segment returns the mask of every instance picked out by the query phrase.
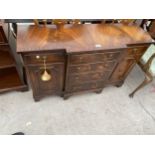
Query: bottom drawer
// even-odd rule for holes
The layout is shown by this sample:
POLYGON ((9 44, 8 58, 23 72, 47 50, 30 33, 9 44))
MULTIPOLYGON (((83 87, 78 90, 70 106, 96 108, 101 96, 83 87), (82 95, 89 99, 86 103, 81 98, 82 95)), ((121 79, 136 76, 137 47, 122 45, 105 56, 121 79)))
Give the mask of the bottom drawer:
POLYGON ((94 73, 87 73, 75 75, 74 73, 74 75, 70 75, 68 79, 70 85, 71 84, 79 84, 87 82, 98 81, 103 81, 104 80, 105 81, 110 73, 111 72, 106 72, 100 73, 102 72, 98 72, 94 73))
POLYGON ((99 88, 103 88, 103 81, 101 81, 99 82, 89 83, 81 84, 73 86, 70 86, 68 92, 72 92, 85 91, 99 88))

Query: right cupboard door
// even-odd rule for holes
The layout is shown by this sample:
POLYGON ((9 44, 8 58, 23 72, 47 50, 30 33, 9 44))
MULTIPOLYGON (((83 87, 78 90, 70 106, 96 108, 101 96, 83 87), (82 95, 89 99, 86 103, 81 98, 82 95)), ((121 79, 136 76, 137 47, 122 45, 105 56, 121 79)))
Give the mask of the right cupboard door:
POLYGON ((128 74, 135 64, 135 59, 131 58, 125 58, 127 59, 123 59, 120 63, 119 62, 116 68, 111 77, 110 81, 113 82, 121 81, 125 79, 128 74))
POLYGON ((145 52, 148 46, 149 45, 141 45, 139 46, 134 46, 126 49, 125 53, 124 53, 122 58, 121 58, 112 74, 109 81, 112 82, 117 82, 121 81, 123 82, 130 72, 135 65, 140 59, 145 52))

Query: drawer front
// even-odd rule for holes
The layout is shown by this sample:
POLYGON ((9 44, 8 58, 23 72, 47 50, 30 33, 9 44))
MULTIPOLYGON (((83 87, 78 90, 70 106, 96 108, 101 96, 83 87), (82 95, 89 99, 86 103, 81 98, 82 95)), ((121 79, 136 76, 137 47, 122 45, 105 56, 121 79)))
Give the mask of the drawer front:
POLYGON ((127 51, 128 55, 128 57, 132 58, 136 58, 134 59, 139 60, 142 55, 144 54, 148 47, 146 46, 142 46, 144 47, 137 47, 128 49, 128 53, 127 51))
POLYGON ((43 67, 39 66, 32 66, 28 67, 28 71, 29 73, 32 86, 34 93, 35 94, 39 96, 45 95, 48 94, 59 94, 61 93, 63 88, 64 72, 64 64, 57 64, 55 65, 48 65, 47 68, 47 72, 51 75, 51 79, 48 81, 43 81, 41 78, 41 77, 44 72, 44 71, 43 67))
POLYGON ((69 60, 70 62, 70 64, 76 64, 91 63, 98 62, 102 62, 106 60, 115 60, 119 57, 120 53, 121 52, 111 52, 105 53, 106 52, 102 53, 90 54, 85 54, 71 55, 69 60))
POLYGON ((68 90, 68 92, 74 92, 87 91, 100 88, 103 88, 103 83, 101 80, 100 82, 88 83, 83 84, 79 85, 81 84, 78 85, 70 86, 68 90))
POLYGON ((68 76, 69 85, 82 83, 86 83, 92 81, 102 81, 100 80, 104 81, 106 80, 109 74, 109 72, 97 72, 95 73, 88 73, 80 74, 74 75, 76 74, 72 75, 70 74, 69 78, 68 76))
POLYGON ((115 61, 109 61, 107 62, 101 63, 89 64, 85 64, 73 66, 70 66, 69 69, 70 74, 82 73, 89 72, 101 72, 113 70, 112 69, 115 63, 115 61))
POLYGON ((64 60, 65 58, 63 53, 59 53, 60 52, 56 53, 52 53, 38 54, 24 55, 24 62, 29 65, 33 64, 32 65, 36 64, 34 65, 39 64, 43 64, 44 60, 44 58, 46 59, 46 63, 48 64, 58 62, 64 62, 64 60))

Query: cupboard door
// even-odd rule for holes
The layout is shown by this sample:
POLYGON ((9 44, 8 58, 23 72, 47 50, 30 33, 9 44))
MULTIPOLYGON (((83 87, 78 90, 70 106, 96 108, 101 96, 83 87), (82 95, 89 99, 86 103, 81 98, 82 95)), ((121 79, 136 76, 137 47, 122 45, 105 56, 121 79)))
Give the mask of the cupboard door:
POLYGON ((148 47, 148 45, 145 45, 141 46, 137 46, 126 49, 126 51, 123 57, 119 62, 116 67, 113 73, 110 78, 110 82, 124 81, 128 74, 129 74, 131 70, 134 66, 140 59, 141 57, 145 52, 148 47))
POLYGON ((32 87, 34 93, 34 97, 37 96, 41 97, 47 95, 57 94, 61 94, 63 90, 64 72, 64 65, 63 63, 61 64, 56 64, 48 65, 47 68, 47 72, 51 75, 51 79, 48 81, 44 81, 41 79, 42 73, 43 75, 44 69, 42 67, 38 66, 34 66, 28 67, 28 71, 30 75, 30 79, 32 87))
POLYGON ((127 59, 122 60, 117 66, 112 75, 110 79, 111 82, 112 80, 112 82, 124 80, 128 74, 135 64, 135 59, 129 58, 125 58, 127 59))

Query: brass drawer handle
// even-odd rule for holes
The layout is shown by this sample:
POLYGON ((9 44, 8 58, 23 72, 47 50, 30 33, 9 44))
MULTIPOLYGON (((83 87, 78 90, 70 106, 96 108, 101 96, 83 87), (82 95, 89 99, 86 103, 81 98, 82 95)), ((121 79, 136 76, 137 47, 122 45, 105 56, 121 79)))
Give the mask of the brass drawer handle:
POLYGON ((134 51, 135 52, 137 52, 139 50, 135 48, 134 51))
POLYGON ((46 62, 46 58, 48 57, 44 56, 43 58, 44 62, 44 71, 42 75, 41 76, 41 80, 43 81, 47 81, 51 80, 52 76, 47 70, 46 62))

